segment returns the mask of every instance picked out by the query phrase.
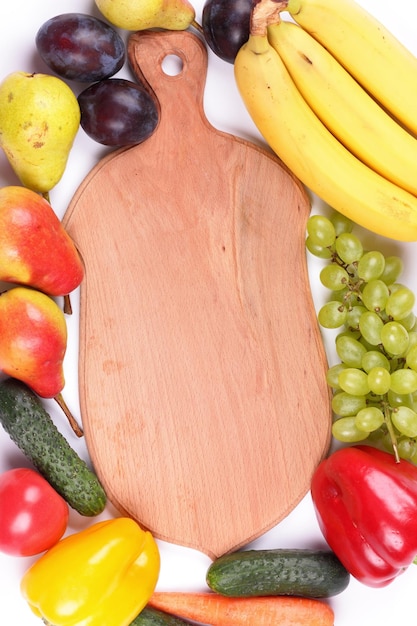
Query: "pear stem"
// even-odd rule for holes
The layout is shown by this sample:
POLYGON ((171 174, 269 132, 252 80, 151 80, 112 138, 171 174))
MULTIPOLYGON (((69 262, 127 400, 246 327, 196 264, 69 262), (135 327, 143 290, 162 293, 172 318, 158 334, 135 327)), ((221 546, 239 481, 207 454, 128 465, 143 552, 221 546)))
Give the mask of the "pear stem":
POLYGON ((200 34, 203 34, 203 29, 201 25, 195 20, 194 19, 191 23, 191 26, 195 28, 200 34))
POLYGON ((64 313, 68 315, 72 315, 72 306, 70 296, 71 295, 67 294, 64 297, 64 304, 63 309, 64 313))
POLYGON ((53 398, 58 404, 64 413, 67 418, 72 429, 77 437, 82 437, 84 433, 82 429, 75 419, 68 407, 61 393, 59 393, 53 398))

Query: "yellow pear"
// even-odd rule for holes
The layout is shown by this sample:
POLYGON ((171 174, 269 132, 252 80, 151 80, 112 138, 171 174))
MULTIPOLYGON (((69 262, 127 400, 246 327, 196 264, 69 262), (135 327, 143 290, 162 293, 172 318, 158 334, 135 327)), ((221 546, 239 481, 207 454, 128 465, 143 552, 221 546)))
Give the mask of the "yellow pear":
POLYGON ((70 151, 80 124, 80 109, 76 96, 67 84, 59 78, 47 74, 16 71, 6 77, 0 85, 0 144, 18 178, 25 187, 45 195, 58 183, 64 173, 70 151))
POLYGON ((195 11, 192 5, 186 0, 95 0, 96 5, 105 18, 115 26, 126 30, 133 31, 143 30, 151 28, 161 28, 169 30, 186 30, 195 19, 195 11))

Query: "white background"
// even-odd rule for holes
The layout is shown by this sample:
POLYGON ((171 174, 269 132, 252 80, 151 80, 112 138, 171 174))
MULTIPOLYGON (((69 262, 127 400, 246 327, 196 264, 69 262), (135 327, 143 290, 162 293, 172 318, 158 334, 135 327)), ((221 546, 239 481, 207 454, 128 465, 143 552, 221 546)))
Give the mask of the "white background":
MULTIPOLYGON (((59 13, 76 11, 98 15, 92 0, 2 0, 0 4, 0 80, 13 71, 48 72, 48 68, 40 61, 35 48, 35 34, 43 22, 59 13)), ((411 566, 409 570, 388 587, 380 590, 372 589, 352 580, 347 590, 329 601, 335 612, 335 626, 380 626, 410 623, 415 619, 415 591, 417 587, 417 566, 411 566)), ((260 136, 249 118, 235 88, 232 66, 220 60, 209 51, 209 65, 205 96, 206 115, 213 125, 222 130, 262 143, 260 136)), ((206 590, 205 573, 210 562, 208 557, 189 549, 160 542, 162 565, 158 589, 193 590, 206 590)), ((294 511, 279 525, 251 544, 252 548, 293 547, 324 547, 324 542, 318 527, 309 496, 306 496, 294 511)), ((1 622, 13 626, 36 626, 41 621, 33 616, 19 592, 19 583, 21 576, 34 559, 9 557, 0 554, 0 594, 1 622)), ((57 214, 62 217, 71 198, 77 187, 97 161, 108 150, 92 141, 80 130, 77 137, 63 178, 51 194, 51 201, 57 214)), ((396 0, 394 14, 392 2, 386 0, 359 0, 363 5, 383 22, 417 55, 417 42, 415 22, 412 18, 412 3, 408 0, 396 0)), ((78 322, 78 291, 73 296, 74 315, 68 320, 69 338, 65 366, 66 383, 65 397, 73 413, 80 419, 78 401, 77 378, 78 322)), ((417 253, 416 244, 398 244, 359 230, 368 246, 402 255, 406 268, 402 281, 416 289, 413 273, 417 253)), ((14 467, 27 465, 25 459, 0 428, 0 473, 14 467)), ((51 400, 45 403, 61 431, 84 458, 89 460, 84 442, 74 439, 61 413, 51 400)), ((309 259, 313 295, 317 306, 322 302, 324 294, 317 284, 317 275, 321 262, 309 259)), ((19 184, 0 151, 0 186, 19 184)), ((78 531, 90 522, 71 512, 68 533, 78 531)), ((333 358, 332 339, 327 333, 324 338, 330 362, 333 358)), ((197 18, 200 23, 203 0, 194 0, 197 18)), ((116 513, 109 507, 99 519, 110 517, 116 513)), ((324 208, 315 199, 312 211, 320 211, 324 208)), ((122 77, 131 77, 125 67, 118 75, 122 77)))

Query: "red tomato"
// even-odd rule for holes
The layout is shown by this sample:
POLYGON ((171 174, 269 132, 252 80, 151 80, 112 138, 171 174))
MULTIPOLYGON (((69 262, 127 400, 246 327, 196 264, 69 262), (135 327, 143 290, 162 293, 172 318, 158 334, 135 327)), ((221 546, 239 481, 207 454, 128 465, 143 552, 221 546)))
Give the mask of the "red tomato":
POLYGON ((0 475, 0 551, 17 556, 30 556, 38 554, 52 547, 63 535, 67 527, 69 511, 68 504, 38 472, 24 467, 7 471, 0 475))

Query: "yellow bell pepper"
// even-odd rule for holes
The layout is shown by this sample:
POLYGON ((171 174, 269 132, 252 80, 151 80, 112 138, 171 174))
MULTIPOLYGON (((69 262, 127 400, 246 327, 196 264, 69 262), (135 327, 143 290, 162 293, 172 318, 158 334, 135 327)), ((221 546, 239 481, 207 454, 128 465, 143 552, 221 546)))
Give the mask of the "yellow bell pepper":
POLYGON ((82 531, 64 538, 37 560, 25 573, 21 582, 21 591, 33 612, 47 624, 52 626, 128 626, 140 612, 152 595, 158 579, 160 567, 160 559, 158 547, 151 533, 142 529, 133 519, 123 517, 97 523, 82 531))

